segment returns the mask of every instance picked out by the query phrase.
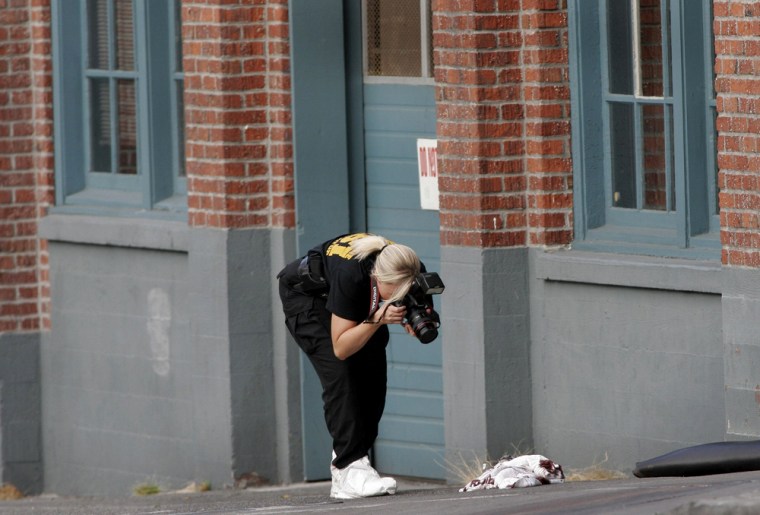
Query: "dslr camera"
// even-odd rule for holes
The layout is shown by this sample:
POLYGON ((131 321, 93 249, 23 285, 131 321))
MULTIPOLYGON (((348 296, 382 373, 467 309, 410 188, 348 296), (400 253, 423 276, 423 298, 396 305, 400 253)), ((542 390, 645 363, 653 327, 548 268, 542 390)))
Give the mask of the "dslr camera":
POLYGON ((445 286, 437 273, 419 273, 407 294, 401 301, 397 301, 394 305, 406 307, 406 321, 412 328, 415 335, 421 343, 426 344, 434 340, 438 335, 438 328, 440 324, 440 317, 433 307, 431 295, 440 294, 444 291, 445 286))

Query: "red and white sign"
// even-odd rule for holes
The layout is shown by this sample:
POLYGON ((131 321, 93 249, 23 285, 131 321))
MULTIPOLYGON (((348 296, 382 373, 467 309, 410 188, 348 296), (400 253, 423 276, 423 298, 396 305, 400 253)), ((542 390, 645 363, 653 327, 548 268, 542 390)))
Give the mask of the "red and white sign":
POLYGON ((439 206, 438 171, 437 166, 437 140, 433 139, 417 139, 417 145, 421 209, 438 210, 439 206))

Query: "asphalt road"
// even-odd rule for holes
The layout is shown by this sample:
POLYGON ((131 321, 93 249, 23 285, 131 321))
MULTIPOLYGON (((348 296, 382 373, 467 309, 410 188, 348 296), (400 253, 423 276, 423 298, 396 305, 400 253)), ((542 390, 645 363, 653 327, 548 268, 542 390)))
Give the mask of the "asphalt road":
POLYGON ((347 501, 334 501, 329 498, 329 483, 298 484, 285 487, 267 487, 188 494, 160 494, 146 497, 68 498, 45 495, 0 503, 0 514, 57 514, 137 515, 224 514, 394 514, 405 513, 427 515, 460 514, 603 514, 734 515, 760 514, 760 471, 752 472, 683 478, 659 478, 574 482, 511 490, 494 490, 460 493, 456 486, 400 480, 397 495, 347 501))

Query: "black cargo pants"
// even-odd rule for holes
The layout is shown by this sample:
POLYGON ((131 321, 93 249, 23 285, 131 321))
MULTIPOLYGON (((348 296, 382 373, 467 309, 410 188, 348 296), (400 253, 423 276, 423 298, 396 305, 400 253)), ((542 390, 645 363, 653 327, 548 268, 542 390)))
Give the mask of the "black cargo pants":
POLYGON ((330 329, 331 314, 325 307, 325 298, 304 295, 289 289, 281 278, 280 283, 280 294, 286 316, 286 324, 290 333, 312 364, 321 383, 324 414, 328 430, 333 440, 333 450, 337 455, 332 465, 342 468, 368 454, 378 434, 378 426, 384 410, 387 383, 386 342, 376 338, 370 341, 359 351, 345 360, 336 358, 333 348, 330 329))

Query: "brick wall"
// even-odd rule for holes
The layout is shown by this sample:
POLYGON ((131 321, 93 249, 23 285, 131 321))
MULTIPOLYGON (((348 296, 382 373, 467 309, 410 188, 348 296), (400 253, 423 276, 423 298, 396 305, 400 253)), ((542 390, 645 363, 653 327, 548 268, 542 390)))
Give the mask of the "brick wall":
POLYGON ((718 149, 722 259, 725 265, 752 267, 760 267, 760 143, 760 77, 760 1, 714 1, 714 30, 715 34, 718 149))
POLYGON ((567 60, 567 9, 565 0, 433 0, 433 38, 438 120, 438 147, 441 200, 441 244, 482 247, 567 244, 572 239, 572 172, 570 155, 569 88, 567 60))
POLYGON ((295 223, 294 209, 287 0, 271 0, 252 3, 244 1, 184 0, 182 5, 185 88, 189 224, 193 225, 224 228, 293 227, 295 223))
POLYGON ((0 333, 34 331, 49 328, 49 294, 47 253, 45 242, 37 239, 37 223, 53 200, 52 89, 50 42, 50 16, 49 3, 44 0, 0 0, 0 333))

